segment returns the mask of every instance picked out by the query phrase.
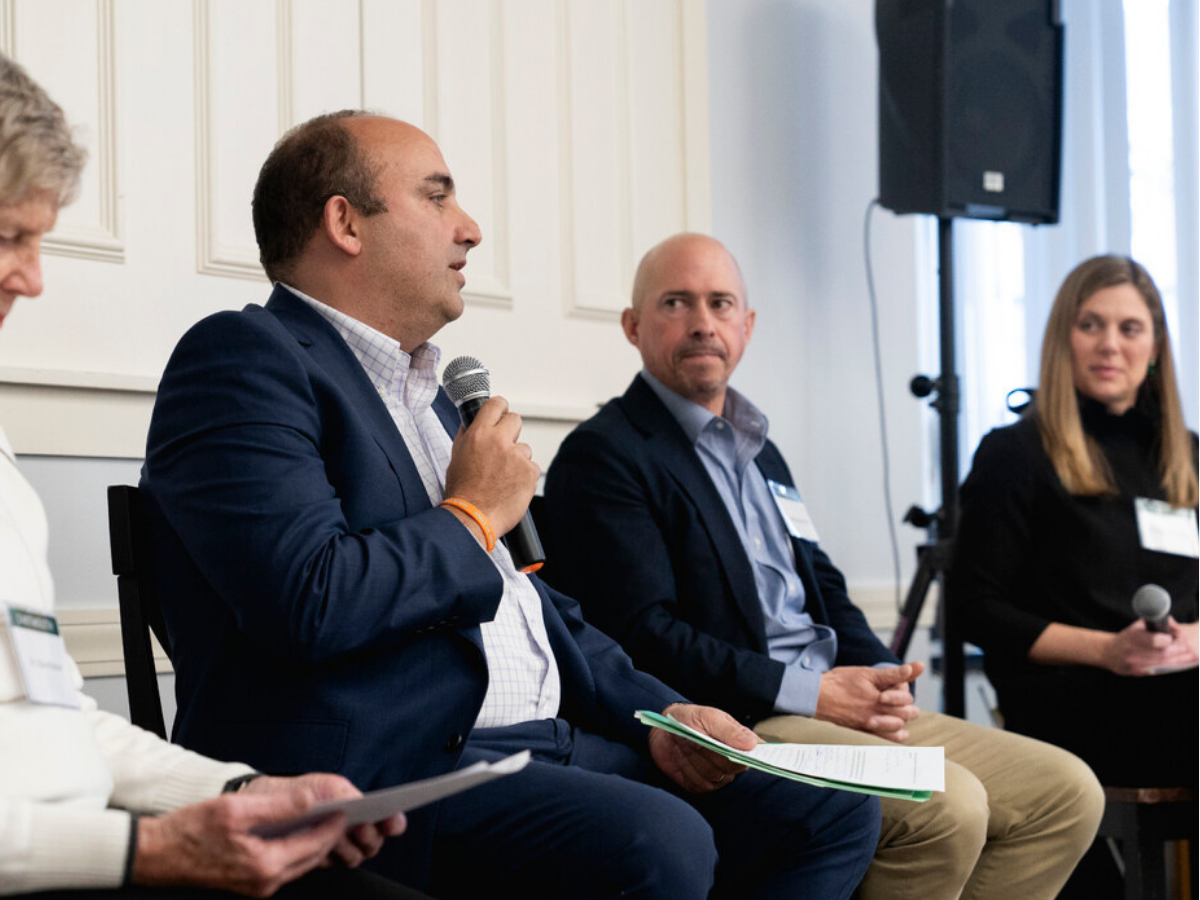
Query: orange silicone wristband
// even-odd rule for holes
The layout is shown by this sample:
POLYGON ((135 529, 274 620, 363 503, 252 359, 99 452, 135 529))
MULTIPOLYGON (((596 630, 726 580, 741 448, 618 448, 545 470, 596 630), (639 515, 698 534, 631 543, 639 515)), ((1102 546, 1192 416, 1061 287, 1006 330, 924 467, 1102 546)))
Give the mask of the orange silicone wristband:
POLYGON ((496 535, 487 517, 474 505, 460 498, 450 497, 445 499, 438 505, 455 507, 463 512, 476 522, 484 534, 485 540, 485 549, 489 554, 494 549, 496 542, 496 535))

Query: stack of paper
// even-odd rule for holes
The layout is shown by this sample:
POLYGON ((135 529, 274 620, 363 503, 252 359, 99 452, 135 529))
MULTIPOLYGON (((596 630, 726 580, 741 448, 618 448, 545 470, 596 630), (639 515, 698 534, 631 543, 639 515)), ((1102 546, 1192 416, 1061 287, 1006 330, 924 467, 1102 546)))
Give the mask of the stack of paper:
POLYGON ((643 710, 635 714, 643 723, 686 738, 731 760, 751 768, 814 785, 921 802, 929 799, 933 791, 944 791, 944 747, 875 746, 782 744, 761 743, 751 751, 738 750, 669 717, 643 710))
POLYGON ((438 776, 368 793, 356 798, 330 801, 317 804, 307 813, 298 817, 254 827, 251 832, 262 838, 279 838, 314 826, 336 813, 345 813, 347 828, 359 824, 381 821, 396 813, 409 811, 521 770, 530 762, 531 751, 525 750, 492 763, 479 762, 462 769, 438 776))

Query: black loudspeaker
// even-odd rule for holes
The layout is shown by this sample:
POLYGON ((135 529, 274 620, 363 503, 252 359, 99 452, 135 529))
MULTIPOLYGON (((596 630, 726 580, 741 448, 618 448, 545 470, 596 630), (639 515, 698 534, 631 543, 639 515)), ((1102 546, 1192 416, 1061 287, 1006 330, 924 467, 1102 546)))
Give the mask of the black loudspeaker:
POLYGON ((893 212, 1020 221, 1037 224, 1057 222, 1059 205, 1062 110, 1063 31, 1056 0, 876 0, 876 29, 879 54, 880 203, 893 212))

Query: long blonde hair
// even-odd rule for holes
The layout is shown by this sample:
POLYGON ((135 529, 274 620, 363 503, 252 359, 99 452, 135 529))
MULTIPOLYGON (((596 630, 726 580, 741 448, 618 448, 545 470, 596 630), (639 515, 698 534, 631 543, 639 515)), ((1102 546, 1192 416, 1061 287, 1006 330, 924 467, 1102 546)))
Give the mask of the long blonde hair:
POLYGON ((1113 496, 1117 490, 1110 468, 1094 439, 1083 429, 1073 375, 1071 338, 1081 304, 1102 289, 1124 284, 1131 284, 1144 300, 1152 317, 1156 347, 1155 361, 1139 391, 1139 401, 1150 398, 1158 411, 1159 476, 1168 500, 1175 507, 1197 506, 1198 484, 1190 436, 1184 421, 1176 380, 1175 367, 1160 294, 1146 270, 1133 259, 1108 254, 1086 260, 1073 269, 1060 287, 1048 320, 1043 342, 1036 413, 1043 445, 1064 487, 1074 495, 1113 496))

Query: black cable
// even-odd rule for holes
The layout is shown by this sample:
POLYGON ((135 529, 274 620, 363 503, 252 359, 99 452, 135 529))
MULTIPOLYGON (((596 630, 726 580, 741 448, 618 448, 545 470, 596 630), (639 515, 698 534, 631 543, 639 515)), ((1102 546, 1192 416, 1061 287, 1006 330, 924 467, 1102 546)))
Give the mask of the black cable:
POLYGON ((879 415, 882 455, 883 490, 890 542, 892 551, 896 608, 899 613, 903 607, 901 596, 900 559, 891 494, 890 477, 890 468, 883 382, 877 305, 871 260, 870 241, 870 228, 872 213, 879 204, 878 197, 868 203, 864 220, 864 256, 870 306, 875 370, 879 415))

